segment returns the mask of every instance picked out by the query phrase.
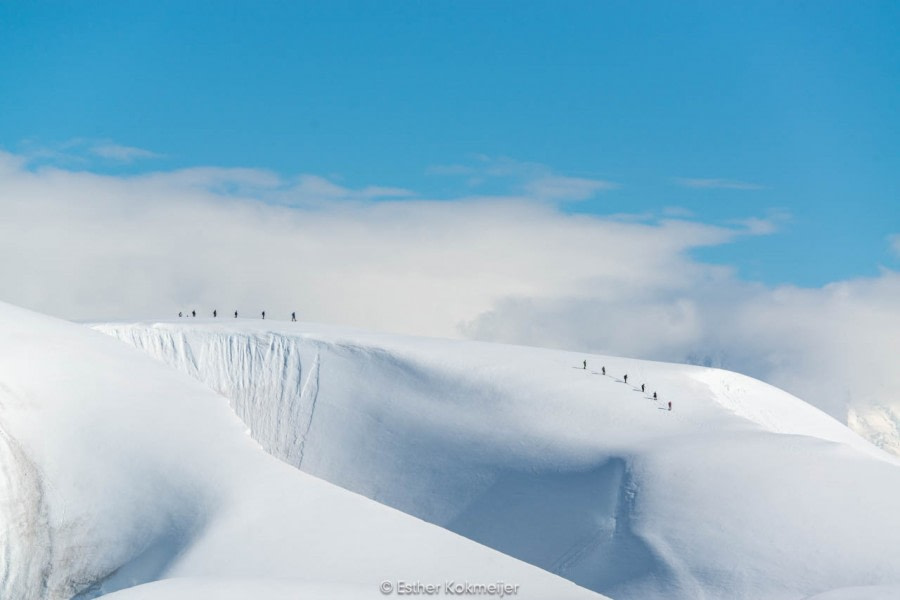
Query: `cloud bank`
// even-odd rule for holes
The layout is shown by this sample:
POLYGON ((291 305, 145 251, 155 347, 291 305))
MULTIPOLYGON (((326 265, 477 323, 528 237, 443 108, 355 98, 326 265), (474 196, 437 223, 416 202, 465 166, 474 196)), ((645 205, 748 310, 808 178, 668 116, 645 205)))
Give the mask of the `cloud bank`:
POLYGON ((744 236, 769 234, 775 226, 770 219, 751 216, 744 222, 721 226, 665 216, 635 219, 566 214, 549 201, 548 189, 564 189, 567 196, 588 193, 576 183, 542 181, 557 176, 539 169, 510 196, 468 196, 452 202, 420 199, 407 189, 375 186, 352 190, 312 174, 288 178, 258 169, 195 168, 124 177, 47 167, 32 168, 23 156, 0 154, 0 300, 72 319, 170 318, 180 310, 257 315, 263 308, 273 318, 284 318, 295 309, 303 320, 342 323, 371 329, 440 336, 454 336, 722 366, 756 376, 795 393, 886 446, 900 450, 900 370, 896 369, 894 347, 900 334, 900 274, 886 269, 876 278, 837 282, 819 289, 772 288, 738 279, 730 269, 698 262, 689 255, 694 248, 730 243, 744 236))

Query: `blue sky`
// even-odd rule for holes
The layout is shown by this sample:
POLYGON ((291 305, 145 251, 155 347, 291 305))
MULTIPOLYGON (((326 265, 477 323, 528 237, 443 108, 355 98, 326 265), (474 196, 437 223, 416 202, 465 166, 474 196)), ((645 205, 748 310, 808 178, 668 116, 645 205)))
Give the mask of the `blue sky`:
POLYGON ((373 185, 407 188, 426 198, 452 199, 470 195, 510 193, 524 170, 614 183, 585 200, 562 203, 562 210, 598 214, 688 215, 701 222, 724 224, 753 217, 771 219, 779 230, 694 252, 705 261, 735 266, 744 279, 811 286, 898 268, 900 259, 887 240, 900 231, 900 8, 897 2, 760 2, 742 6, 721 2, 113 2, 4 2, 0 8, 0 148, 27 156, 60 150, 49 159, 71 168, 118 174, 204 166, 269 168, 285 176, 311 172, 351 188, 373 185), (64 159, 88 146, 108 148, 85 163, 64 159), (485 174, 499 165, 514 165, 504 176, 485 174))

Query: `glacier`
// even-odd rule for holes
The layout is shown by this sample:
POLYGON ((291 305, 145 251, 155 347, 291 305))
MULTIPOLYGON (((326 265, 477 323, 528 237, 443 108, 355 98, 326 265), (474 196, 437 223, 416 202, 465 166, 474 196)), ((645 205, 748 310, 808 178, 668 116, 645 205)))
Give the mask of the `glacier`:
POLYGON ((489 583, 500 580, 520 585, 520 598, 585 600, 601 596, 545 571, 300 471, 270 456, 252 439, 225 399, 201 383, 97 331, 0 303, 0 597, 4 600, 86 600, 102 596, 157 599, 282 598, 384 598, 382 586, 416 578, 428 583, 455 580, 489 583))
POLYGON ((227 399, 257 444, 286 464, 617 599, 668 598, 800 598, 846 588, 893 585, 900 581, 900 560, 895 549, 900 516, 892 501, 900 495, 900 463, 832 418, 791 395, 749 377, 714 369, 514 346, 387 335, 314 324, 192 319, 172 322, 93 324, 93 328, 123 341, 200 382, 227 399))

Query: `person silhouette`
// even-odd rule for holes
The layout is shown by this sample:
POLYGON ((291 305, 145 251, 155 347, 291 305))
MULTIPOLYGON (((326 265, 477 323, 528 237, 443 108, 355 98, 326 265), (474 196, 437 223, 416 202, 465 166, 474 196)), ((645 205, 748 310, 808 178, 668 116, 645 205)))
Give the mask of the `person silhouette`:
POLYGON ((296 322, 296 313, 294 312, 291 313, 292 318, 292 322, 296 322))
POLYGON ((234 318, 238 318, 238 312, 236 309, 234 312, 234 318))
POLYGON ((626 373, 624 376, 624 381, 627 385, 628 378, 628 376, 626 373))
POLYGON ((262 311, 262 318, 264 321, 265 317, 265 313, 266 315, 265 311, 262 311))
POLYGON ((217 310, 214 309, 213 313, 213 317, 216 318, 217 316, 217 310))

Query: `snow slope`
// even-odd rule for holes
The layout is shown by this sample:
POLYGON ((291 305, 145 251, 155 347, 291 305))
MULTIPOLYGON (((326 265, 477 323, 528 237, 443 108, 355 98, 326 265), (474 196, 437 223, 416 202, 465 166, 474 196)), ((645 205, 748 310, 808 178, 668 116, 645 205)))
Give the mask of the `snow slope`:
POLYGON ((815 595, 806 600, 897 600, 900 596, 900 585, 894 585, 892 586, 865 586, 839 589, 815 595))
POLYGON ((99 324, 95 328, 124 341, 194 377, 230 399, 235 411, 267 451, 304 471, 441 526, 618 599, 774 598, 797 599, 839 588, 900 583, 900 555, 898 551, 900 476, 899 463, 820 411, 778 389, 738 374, 712 369, 520 347, 370 334, 317 325, 236 320, 190 320, 164 323, 99 324))
POLYGON ((246 433, 246 429, 222 398, 200 383, 104 335, 80 326, 0 304, 0 597, 4 600, 82 599, 165 578, 178 578, 122 593, 124 598, 219 598, 238 593, 245 598, 309 598, 381 598, 380 582, 401 579, 435 582, 463 580, 488 584, 500 580, 521 585, 519 598, 598 598, 568 581, 297 470, 267 455, 246 433))

